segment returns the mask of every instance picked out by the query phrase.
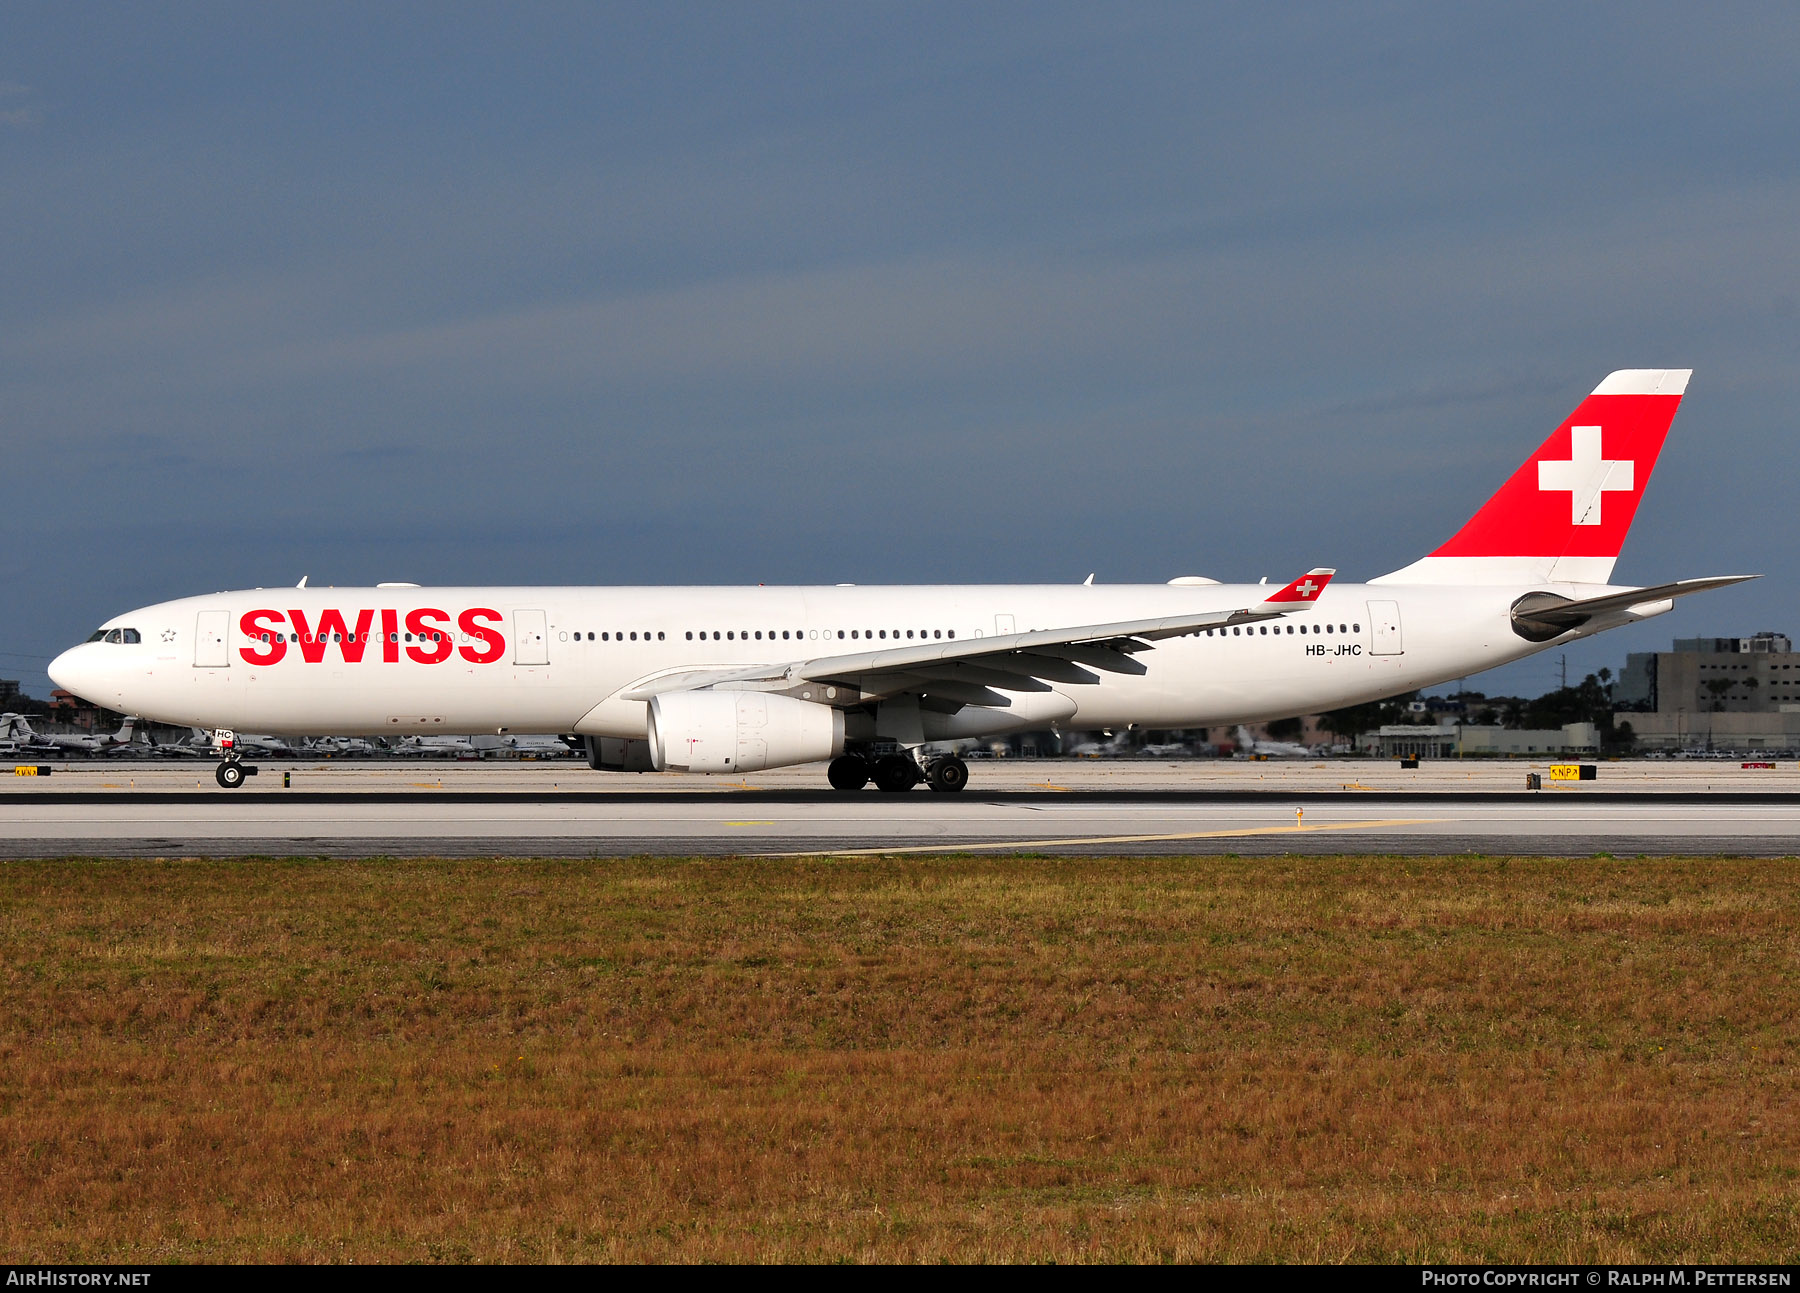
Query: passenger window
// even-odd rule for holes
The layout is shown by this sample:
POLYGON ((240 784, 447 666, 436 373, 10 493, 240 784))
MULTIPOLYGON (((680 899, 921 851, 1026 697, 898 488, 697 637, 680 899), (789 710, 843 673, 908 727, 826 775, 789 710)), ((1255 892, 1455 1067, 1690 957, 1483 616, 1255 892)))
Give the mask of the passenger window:
POLYGON ((955 638, 955 633, 954 629, 948 630, 948 636, 951 640, 955 638))

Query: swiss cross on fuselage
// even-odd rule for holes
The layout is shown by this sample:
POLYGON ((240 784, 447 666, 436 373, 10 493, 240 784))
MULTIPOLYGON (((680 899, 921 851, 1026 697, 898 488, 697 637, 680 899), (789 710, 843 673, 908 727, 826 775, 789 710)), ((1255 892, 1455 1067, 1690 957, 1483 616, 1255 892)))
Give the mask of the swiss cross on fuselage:
POLYGON ((1602 457, 1601 428, 1597 426, 1575 426, 1571 429, 1571 459, 1563 461, 1539 460, 1538 465, 1538 489, 1542 492, 1566 492, 1570 493, 1571 525, 1596 527, 1602 523, 1602 503, 1605 492, 1629 492, 1634 490, 1634 462, 1630 460, 1607 460, 1602 457))

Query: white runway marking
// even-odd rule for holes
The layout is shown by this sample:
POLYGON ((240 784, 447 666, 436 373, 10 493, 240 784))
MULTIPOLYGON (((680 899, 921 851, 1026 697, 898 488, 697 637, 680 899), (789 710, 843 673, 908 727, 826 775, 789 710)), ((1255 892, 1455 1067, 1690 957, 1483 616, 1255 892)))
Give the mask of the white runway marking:
POLYGON ((1065 847, 1091 847, 1220 838, 1231 838, 1329 831, 1339 831, 1425 824, 1438 819, 1392 819, 1317 825, 1294 825, 1166 834, 1074 837, 1061 839, 988 841, 975 843, 829 850, 822 853, 809 851, 764 855, 773 857, 820 856, 859 856, 941 852, 947 847, 958 851, 991 850, 1031 850, 1065 847))

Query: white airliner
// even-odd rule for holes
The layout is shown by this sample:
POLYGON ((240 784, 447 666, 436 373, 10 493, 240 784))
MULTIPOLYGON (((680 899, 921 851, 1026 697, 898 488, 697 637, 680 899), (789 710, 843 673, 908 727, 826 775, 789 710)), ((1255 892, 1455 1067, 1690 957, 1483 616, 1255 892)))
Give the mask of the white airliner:
POLYGON ((931 744, 1032 728, 1199 727, 1258 722, 1360 703, 1471 674, 1671 609, 1672 598, 1753 577, 1729 576, 1634 588, 1610 583, 1612 570, 1688 380, 1689 370, 1630 370, 1611 373, 1460 531, 1427 557, 1362 585, 1331 583, 1332 570, 1316 569, 1280 589, 1191 578, 1150 586, 634 587, 309 587, 220 593, 151 605, 114 618, 50 666, 56 683, 90 701, 158 721, 214 728, 221 744, 220 784, 240 785, 245 772, 228 737, 239 726, 298 734, 567 733, 584 737, 593 768, 741 774, 828 758, 833 787, 960 791, 968 767, 931 744))

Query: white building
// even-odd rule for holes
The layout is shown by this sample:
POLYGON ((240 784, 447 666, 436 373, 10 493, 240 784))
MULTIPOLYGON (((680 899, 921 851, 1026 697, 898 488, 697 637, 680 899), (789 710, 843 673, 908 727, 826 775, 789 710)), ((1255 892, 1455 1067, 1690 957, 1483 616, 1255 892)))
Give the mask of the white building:
POLYGON ((1382 726, 1376 733, 1364 733, 1359 742, 1360 751, 1373 756, 1407 758, 1510 757, 1598 753, 1600 741, 1599 728, 1593 723, 1571 723, 1559 729, 1532 730, 1487 726, 1463 726, 1447 721, 1436 725, 1395 724, 1382 726))

